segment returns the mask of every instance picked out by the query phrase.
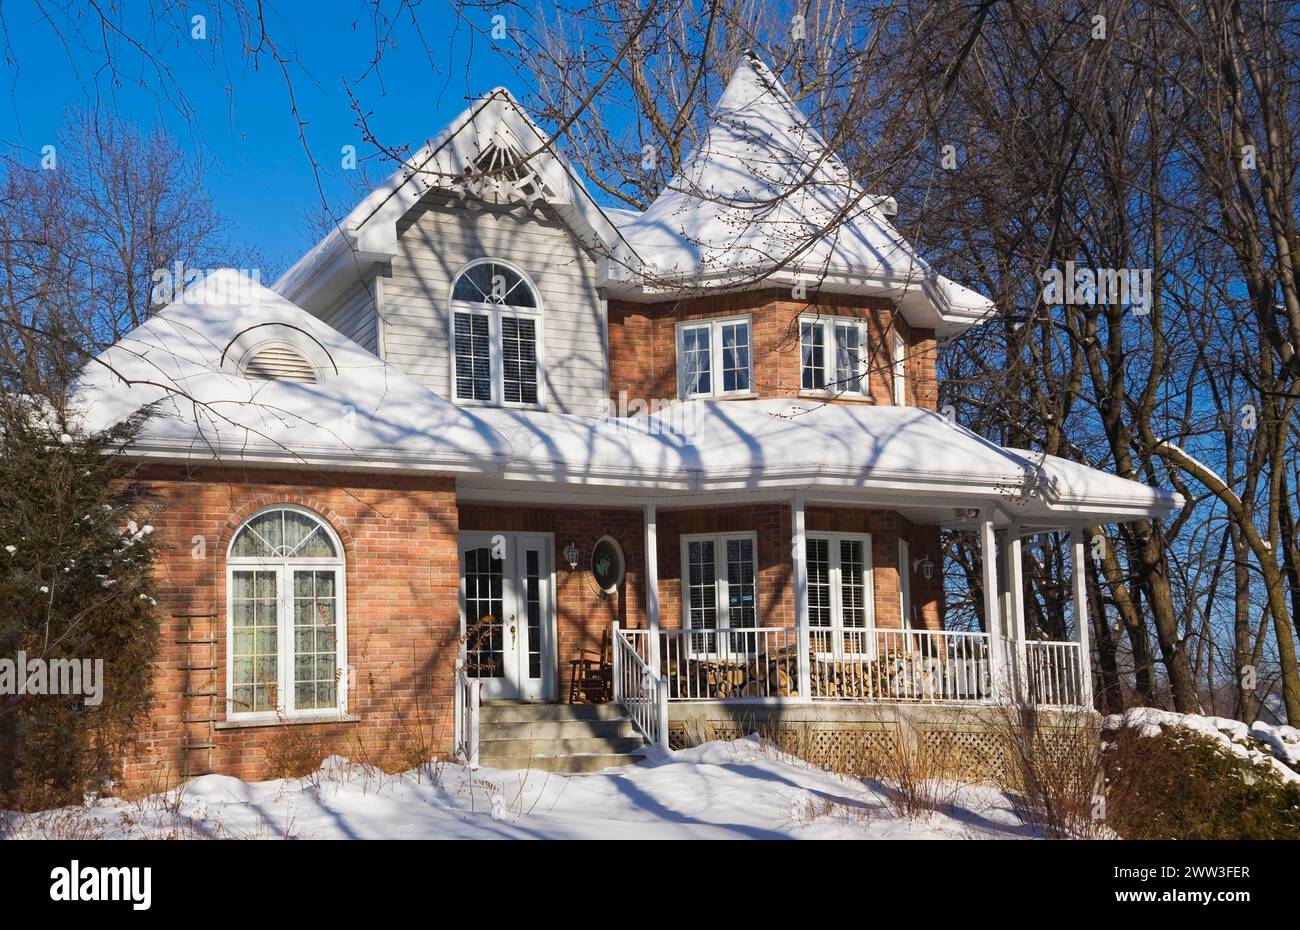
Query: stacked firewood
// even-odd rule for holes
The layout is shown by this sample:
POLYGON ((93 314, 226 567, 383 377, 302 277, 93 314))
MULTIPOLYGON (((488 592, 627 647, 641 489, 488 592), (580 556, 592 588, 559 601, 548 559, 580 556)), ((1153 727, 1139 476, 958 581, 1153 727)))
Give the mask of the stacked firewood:
POLYGON ((737 657, 732 659, 691 658, 681 662, 669 661, 669 678, 672 685, 671 695, 675 698, 725 699, 771 697, 797 697, 797 661, 793 649, 747 659, 737 657))

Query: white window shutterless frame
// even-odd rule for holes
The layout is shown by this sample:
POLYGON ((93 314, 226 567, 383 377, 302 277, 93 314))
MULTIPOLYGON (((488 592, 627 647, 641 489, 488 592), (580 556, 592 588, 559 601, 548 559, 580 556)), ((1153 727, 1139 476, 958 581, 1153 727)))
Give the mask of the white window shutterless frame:
POLYGON ((906 349, 905 342, 901 334, 895 330, 892 335, 891 345, 893 400, 895 405, 906 405, 906 349))
POLYGON ((801 388, 802 392, 856 398, 869 396, 869 378, 867 324, 862 319, 807 315, 800 318, 800 368, 801 388))
POLYGON ((676 328, 678 394, 681 399, 751 395, 753 391, 752 325, 749 316, 732 317, 679 323, 676 328))
POLYGON ((347 709, 346 581, 343 549, 332 529, 315 512, 282 504, 254 513, 236 530, 227 553, 226 717, 233 722, 304 718, 338 719, 347 709))
POLYGON ((876 649, 875 636, 865 631, 874 628, 874 581, 872 563, 871 538, 870 534, 842 534, 808 533, 805 544, 808 586, 810 650, 820 658, 874 656, 876 649))
POLYGON ((696 656, 729 657, 748 655, 756 651, 756 635, 730 632, 758 626, 757 597, 757 534, 747 532, 717 535, 684 535, 681 540, 683 628, 711 632, 690 636, 689 652, 696 656))
POLYGON ((553 562, 554 540, 552 534, 516 534, 477 532, 459 534, 461 626, 467 675, 482 681, 484 698, 508 700, 555 700, 557 669, 553 590, 553 562))
POLYGON ((898 545, 900 606, 903 629, 913 629, 912 606, 912 601, 910 589, 910 581, 912 570, 910 547, 907 541, 900 539, 898 545))
POLYGON ((540 296, 524 272, 501 260, 486 259, 473 262, 453 279, 449 310, 450 394, 457 404, 544 409, 546 393, 544 330, 540 296))

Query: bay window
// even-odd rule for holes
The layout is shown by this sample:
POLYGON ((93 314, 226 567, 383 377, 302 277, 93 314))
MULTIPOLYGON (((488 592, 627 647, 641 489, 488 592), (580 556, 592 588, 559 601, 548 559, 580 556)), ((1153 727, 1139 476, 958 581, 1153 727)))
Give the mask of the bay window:
POLYGON ((801 388, 808 392, 822 392, 858 397, 868 395, 867 346, 866 322, 857 319, 806 316, 800 318, 801 388))
POLYGON ((678 324, 677 330, 677 346, 679 394, 682 399, 749 394, 752 390, 752 350, 750 321, 748 316, 678 324))

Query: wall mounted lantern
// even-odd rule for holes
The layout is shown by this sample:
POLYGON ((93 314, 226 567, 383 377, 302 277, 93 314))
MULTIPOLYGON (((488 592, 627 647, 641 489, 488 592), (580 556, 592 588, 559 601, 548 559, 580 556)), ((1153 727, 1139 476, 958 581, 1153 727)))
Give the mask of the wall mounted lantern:
POLYGON ((580 556, 580 552, 575 543, 571 541, 563 550, 563 555, 568 562, 571 570, 576 570, 580 556))

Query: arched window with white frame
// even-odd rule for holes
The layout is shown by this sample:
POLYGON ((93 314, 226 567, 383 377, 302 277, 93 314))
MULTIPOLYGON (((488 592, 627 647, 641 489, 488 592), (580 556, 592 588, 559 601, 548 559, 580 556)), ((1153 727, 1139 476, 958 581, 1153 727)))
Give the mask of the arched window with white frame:
POLYGON ((484 259, 467 266, 453 282, 450 303, 452 396, 458 403, 537 408, 544 406, 544 378, 541 304, 536 289, 521 271, 499 260, 484 259))
POLYGON ((299 506, 281 505, 258 511, 242 523, 231 540, 227 556, 227 717, 244 719, 338 715, 346 708, 345 565, 341 543, 331 528, 316 514, 299 506))

